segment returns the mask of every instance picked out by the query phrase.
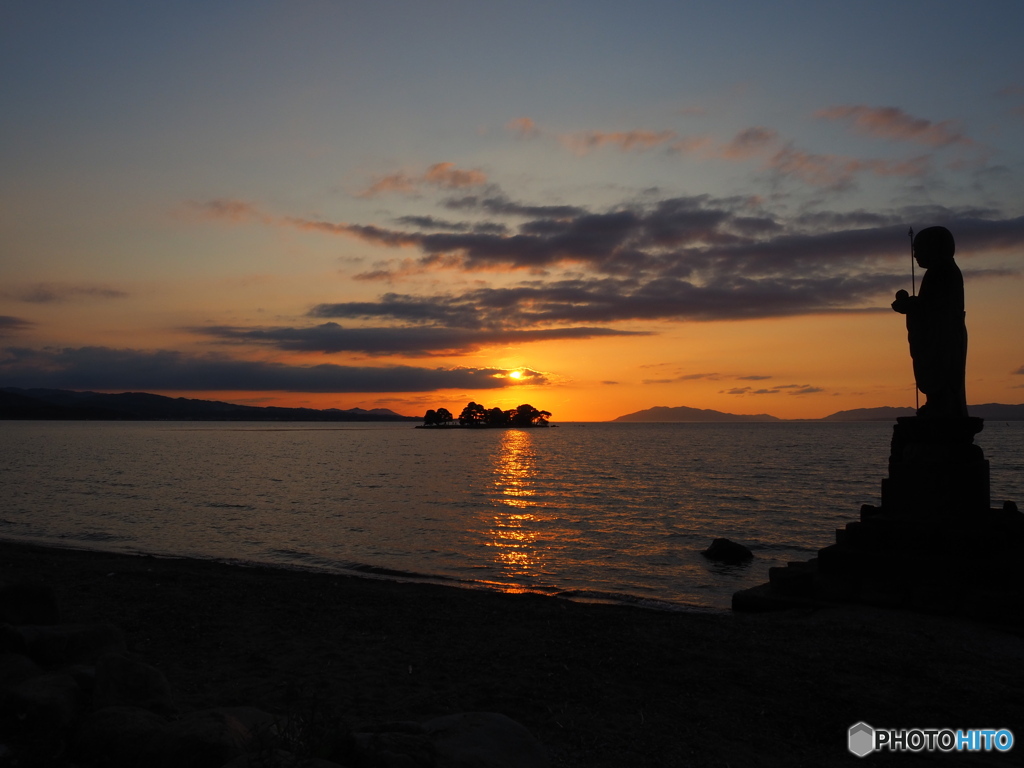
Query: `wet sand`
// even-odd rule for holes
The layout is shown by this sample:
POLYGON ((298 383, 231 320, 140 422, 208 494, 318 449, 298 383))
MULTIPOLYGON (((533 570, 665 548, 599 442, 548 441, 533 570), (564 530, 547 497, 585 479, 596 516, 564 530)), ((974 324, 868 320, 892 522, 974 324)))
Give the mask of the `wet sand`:
MULTIPOLYGON (((57 593, 64 623, 111 622, 123 628, 131 654, 165 671, 181 710, 249 704, 277 714, 312 707, 353 727, 467 711, 498 711, 524 724, 549 750, 552 766, 798 766, 865 765, 846 751, 846 729, 861 720, 880 727, 1010 728, 1024 741, 1024 637, 1019 633, 961 620, 853 607, 753 615, 665 612, 621 606, 581 604, 544 596, 498 593, 287 570, 38 547, 0 542, 0 584, 34 579, 50 584, 57 593)), ((871 755, 874 765, 1011 765, 1021 758, 1023 741, 1010 754, 942 755, 871 755)))

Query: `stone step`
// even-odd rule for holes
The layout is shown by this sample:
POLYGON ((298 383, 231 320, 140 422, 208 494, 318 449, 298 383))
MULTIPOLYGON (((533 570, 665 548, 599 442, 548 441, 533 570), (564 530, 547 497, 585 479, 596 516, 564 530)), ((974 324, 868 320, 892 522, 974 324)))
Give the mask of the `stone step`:
POLYGON ((809 597, 813 595, 815 590, 815 580, 817 572, 817 560, 806 562, 790 562, 784 567, 774 567, 769 569, 769 582, 772 587, 783 594, 809 597))

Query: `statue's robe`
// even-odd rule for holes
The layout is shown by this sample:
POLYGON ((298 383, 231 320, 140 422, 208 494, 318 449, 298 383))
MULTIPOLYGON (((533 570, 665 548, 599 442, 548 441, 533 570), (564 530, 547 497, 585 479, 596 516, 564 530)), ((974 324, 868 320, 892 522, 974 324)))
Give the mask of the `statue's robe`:
POLYGON ((919 295, 913 298, 906 314, 906 321, 915 378, 919 390, 927 396, 927 402, 919 411, 920 416, 952 417, 967 416, 965 381, 967 346, 967 331, 965 321, 963 277, 953 258, 938 260, 929 266, 922 280, 919 295))

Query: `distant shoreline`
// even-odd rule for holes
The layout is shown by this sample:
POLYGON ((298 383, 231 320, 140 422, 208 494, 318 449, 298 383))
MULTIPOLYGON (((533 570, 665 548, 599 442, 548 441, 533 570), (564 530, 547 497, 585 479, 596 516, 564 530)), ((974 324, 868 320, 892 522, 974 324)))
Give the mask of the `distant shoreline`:
MULTIPOLYGON (((765 414, 735 414, 706 409, 698 409, 685 406, 671 407, 657 406, 615 418, 611 421, 617 423, 766 423, 789 422, 862 422, 883 421, 894 422, 897 418, 915 416, 915 408, 886 406, 839 411, 817 419, 785 419, 765 414)), ((1024 421, 1024 404, 1016 405, 989 403, 968 406, 969 415, 993 421, 1024 421)))
MULTIPOLYGON (((428 429, 489 428, 503 427, 508 425, 461 425, 453 421, 446 425, 424 424, 424 416, 407 416, 385 409, 322 409, 249 406, 217 401, 168 397, 149 393, 129 392, 113 394, 81 391, 0 387, 0 420, 91 421, 141 421, 228 422, 417 423, 428 429)), ((916 412, 914 408, 886 406, 839 411, 820 418, 785 419, 766 414, 737 414, 685 406, 656 406, 607 420, 577 423, 759 423, 895 421, 899 417, 913 416, 916 412)), ((991 421, 1024 421, 1024 405, 988 403, 968 406, 970 414, 991 421)))
POLYGON ((168 397, 149 393, 127 392, 114 394, 65 390, 8 388, 0 388, 0 419, 9 420, 126 421, 163 421, 344 422, 422 422, 422 417, 405 416, 386 409, 322 409, 249 406, 217 401, 168 397))

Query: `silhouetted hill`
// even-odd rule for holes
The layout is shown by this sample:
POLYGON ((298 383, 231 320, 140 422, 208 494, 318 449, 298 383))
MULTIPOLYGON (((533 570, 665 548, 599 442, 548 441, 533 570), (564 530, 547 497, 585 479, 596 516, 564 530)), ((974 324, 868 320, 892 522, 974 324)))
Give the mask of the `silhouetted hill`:
POLYGON ((840 411, 823 417, 821 421, 889 421, 894 422, 899 417, 915 416, 916 410, 911 407, 896 407, 882 406, 884 407, 863 408, 840 411))
MULTIPOLYGON (((772 422, 785 420, 766 414, 748 415, 731 414, 708 409, 698 409, 685 406, 673 407, 659 406, 614 418, 613 422, 772 422)), ((840 411, 818 419, 801 419, 797 421, 825 421, 836 422, 859 421, 884 421, 895 422, 897 418, 916 415, 913 407, 884 407, 863 408, 840 411)), ((970 415, 993 421, 1024 421, 1024 404, 1016 405, 991 403, 968 406, 970 415)))
MULTIPOLYGON (((910 407, 887 407, 865 408, 840 411, 823 418, 822 421, 895 421, 897 417, 915 416, 915 409, 910 407)), ((1024 404, 1016 405, 990 403, 968 406, 969 415, 993 421, 1024 421, 1024 404)))
POLYGON ((972 405, 968 407, 970 415, 980 417, 992 421, 1024 421, 1024 404, 1019 404, 1015 405, 1007 404, 990 403, 988 404, 972 405))
POLYGON ((134 420, 263 421, 421 421, 419 417, 407 417, 386 409, 319 409, 246 406, 216 401, 168 397, 147 393, 124 393, 114 394, 45 389, 1 388, 0 393, 0 419, 134 420))
POLYGON ((739 415, 721 412, 709 409, 698 409, 685 406, 671 407, 657 406, 613 419, 614 422, 768 422, 781 421, 776 417, 767 414, 745 415, 739 415))
POLYGON ((9 419, 41 420, 58 419, 73 419, 77 420, 92 419, 115 419, 120 417, 116 412, 94 407, 83 407, 58 405, 36 398, 20 394, 14 391, 0 390, 0 418, 9 419))

